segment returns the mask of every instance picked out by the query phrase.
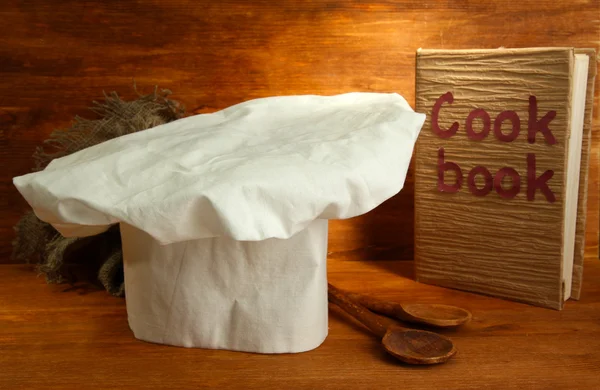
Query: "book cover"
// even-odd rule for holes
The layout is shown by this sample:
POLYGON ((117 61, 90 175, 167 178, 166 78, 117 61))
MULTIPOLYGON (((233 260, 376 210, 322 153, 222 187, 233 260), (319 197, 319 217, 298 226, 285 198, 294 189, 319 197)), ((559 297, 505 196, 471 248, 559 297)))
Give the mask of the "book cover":
MULTIPOLYGON (((416 110, 428 114, 416 148, 415 173, 415 265, 417 281, 486 294, 556 309, 562 309, 565 295, 563 257, 567 158, 570 122, 574 48, 533 48, 529 49, 421 50, 417 53, 416 110)), ((585 141, 582 161, 588 162, 589 141, 585 141)))

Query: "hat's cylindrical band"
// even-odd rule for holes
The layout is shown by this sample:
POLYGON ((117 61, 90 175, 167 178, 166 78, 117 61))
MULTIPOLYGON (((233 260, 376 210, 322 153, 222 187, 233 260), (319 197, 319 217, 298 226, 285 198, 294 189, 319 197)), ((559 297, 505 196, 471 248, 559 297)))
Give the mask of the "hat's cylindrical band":
POLYGON ((261 241, 238 241, 225 237, 219 237, 161 245, 146 233, 130 225, 121 224, 124 262, 126 302, 129 324, 136 338, 146 341, 179 346, 234 350, 264 353, 281 353, 300 352, 314 349, 322 343, 327 335, 328 323, 326 259, 327 255, 327 220, 315 220, 306 228, 288 239, 269 239, 261 241))

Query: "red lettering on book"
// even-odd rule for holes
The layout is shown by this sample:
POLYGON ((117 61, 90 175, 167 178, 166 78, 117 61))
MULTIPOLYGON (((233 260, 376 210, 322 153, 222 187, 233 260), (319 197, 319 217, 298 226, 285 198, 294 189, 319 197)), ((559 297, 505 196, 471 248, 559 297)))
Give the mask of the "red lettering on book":
POLYGON ((508 167, 504 167, 497 172, 494 178, 494 187, 496 191, 502 198, 506 198, 510 199, 515 197, 520 191, 520 176, 516 170, 512 168, 508 167), (504 189, 502 184, 505 177, 511 177, 511 187, 508 189, 504 189))
POLYGON ((494 133, 497 139, 504 142, 511 142, 515 140, 518 136, 520 132, 520 119, 517 113, 513 111, 502 111, 496 118, 494 122, 494 133), (510 120, 512 125, 512 129, 511 133, 507 134, 503 134, 501 129, 502 123, 506 120, 510 120))
POLYGON ((476 166, 469 172, 468 177, 468 186, 471 193, 476 196, 484 196, 488 194, 492 189, 493 182, 491 173, 485 167, 481 166, 476 166), (480 190, 477 186, 475 182, 475 178, 477 174, 481 174, 484 178, 484 185, 480 190))
POLYGON ((553 177, 554 172, 551 170, 546 170, 543 174, 536 178, 536 158, 534 153, 527 153, 527 199, 532 202, 535 198, 536 189, 539 189, 549 202, 552 203, 556 201, 555 196, 548 186, 547 181, 553 177))
POLYGON ((447 93, 439 97, 433 107, 432 116, 432 129, 439 137, 444 138, 449 138, 453 136, 458 131, 459 125, 457 122, 454 122, 448 130, 442 130, 440 127, 438 122, 439 118, 439 112, 441 107, 444 102, 453 103, 453 96, 451 92, 447 92, 447 93))
POLYGON ((489 114, 483 109, 476 109, 471 111, 466 120, 466 130, 467 136, 471 139, 475 141, 479 141, 484 139, 489 134, 490 130, 491 120, 489 114), (483 129, 480 133, 475 133, 473 129, 473 120, 476 118, 481 118, 483 123, 483 129))
POLYGON ((444 149, 440 148, 438 151, 438 191, 445 192, 454 193, 459 191, 462 185, 463 177, 462 172, 460 168, 456 163, 444 161, 444 149), (445 171, 454 171, 456 177, 455 182, 451 185, 445 183, 445 171))
POLYGON ((537 132, 541 132, 543 135, 547 143, 551 145, 556 144, 556 140, 552 133, 548 127, 551 120, 555 118, 556 114, 556 111, 550 111, 545 114, 541 119, 537 120, 537 100, 535 96, 529 96, 529 109, 528 132, 528 143, 535 143, 535 140, 537 132))

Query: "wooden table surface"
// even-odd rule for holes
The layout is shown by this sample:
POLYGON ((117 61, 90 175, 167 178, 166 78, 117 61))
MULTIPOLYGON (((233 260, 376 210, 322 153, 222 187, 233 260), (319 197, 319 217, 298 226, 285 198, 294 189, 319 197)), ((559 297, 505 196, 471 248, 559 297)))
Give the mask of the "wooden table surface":
POLYGON ((589 258, 586 265, 582 299, 578 302, 569 301, 562 312, 417 283, 410 279, 412 262, 375 261, 365 262, 329 260, 329 280, 339 287, 391 299, 454 304, 472 310, 473 321, 461 329, 442 332, 454 340, 459 353, 446 364, 426 367, 407 366, 397 362, 383 352, 378 341, 361 326, 334 308, 330 308, 329 336, 321 346, 312 351, 298 354, 264 355, 238 352, 181 348, 150 344, 135 339, 128 328, 125 301, 108 295, 104 292, 61 285, 47 285, 26 265, 0 265, 0 389, 165 388, 199 388, 203 387, 265 389, 345 389, 397 388, 444 389, 489 388, 600 389, 600 283, 600 260, 589 258))
MULTIPOLYGON (((1 0, 0 5, 0 223, 0 263, 11 263, 12 227, 28 207, 12 185, 11 178, 31 171, 31 153, 54 129, 68 127, 76 114, 90 118, 89 105, 113 89, 131 99, 133 79, 145 93, 155 85, 173 90, 173 98, 183 103, 191 114, 212 111, 252 98, 289 94, 333 94, 353 91, 398 92, 414 104, 415 52, 417 48, 475 48, 551 46, 600 47, 600 0, 510 0, 417 1, 409 0, 284 0, 276 1, 218 0, 121 0, 1 0)), ((304 354, 271 356, 219 351, 191 350, 147 344, 134 339, 127 326, 125 302, 101 292, 47 285, 25 265, 0 265, 0 389, 30 388, 171 388, 213 386, 223 388, 445 388, 600 388, 600 286, 593 284, 600 278, 600 261, 587 261, 582 299, 559 312, 418 284, 406 277, 413 264, 405 260, 413 257, 413 187, 411 170, 404 191, 364 217, 330 223, 330 280, 344 288, 375 293, 383 297, 461 305, 474 311, 473 323, 450 334, 460 353, 447 364, 435 367, 411 367, 400 365, 380 351, 377 340, 336 311, 331 313, 330 335, 319 349, 304 354)), ((599 76, 596 86, 595 126, 591 167, 587 242, 591 260, 598 257, 598 222, 599 76)))

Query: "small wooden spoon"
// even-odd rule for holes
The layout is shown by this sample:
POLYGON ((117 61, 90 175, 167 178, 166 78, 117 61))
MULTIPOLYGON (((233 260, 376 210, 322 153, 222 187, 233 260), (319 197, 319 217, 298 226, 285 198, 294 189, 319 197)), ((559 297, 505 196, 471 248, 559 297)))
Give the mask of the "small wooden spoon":
POLYGON ((389 354, 406 363, 413 364, 435 364, 445 362, 455 354, 456 350, 451 340, 441 335, 428 331, 403 328, 397 325, 386 326, 380 317, 372 313, 349 298, 337 288, 329 284, 328 289, 329 301, 337 305, 347 313, 362 323, 376 335, 382 338, 382 345, 389 354))
POLYGON ((472 316, 470 312, 464 309, 453 306, 438 304, 403 304, 379 299, 366 295, 354 293, 347 293, 348 297, 364 306, 374 312, 403 321, 408 322, 428 325, 438 327, 455 327, 465 324, 471 320, 472 316))

